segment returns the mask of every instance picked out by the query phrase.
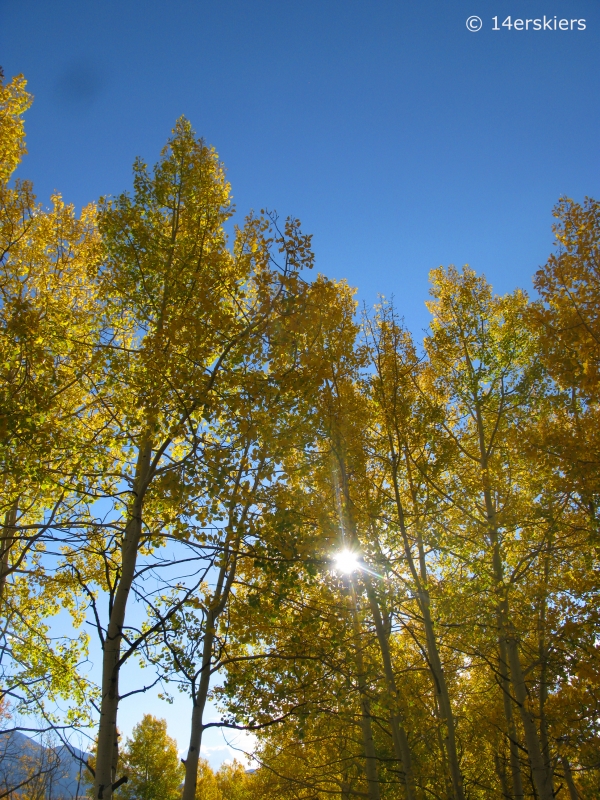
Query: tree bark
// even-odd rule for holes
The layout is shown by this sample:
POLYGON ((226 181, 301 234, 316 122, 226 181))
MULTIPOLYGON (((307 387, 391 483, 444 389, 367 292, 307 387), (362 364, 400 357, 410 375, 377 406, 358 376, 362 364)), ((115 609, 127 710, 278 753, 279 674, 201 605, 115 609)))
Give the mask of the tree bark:
POLYGON ((538 628, 538 648, 540 663, 539 703, 540 737, 543 757, 549 776, 553 780, 553 761, 550 750, 550 742, 548 732, 548 723, 546 715, 546 703, 548 695, 548 649, 546 644, 547 602, 546 589, 548 585, 550 570, 550 559, 549 554, 551 543, 550 539, 544 560, 544 575, 543 592, 540 601, 540 606, 538 628))
MULTIPOLYGON (((433 678, 439 710, 445 726, 445 735, 443 739, 448 759, 453 792, 455 800, 465 800, 462 776, 458 756, 456 741, 454 716, 440 655, 430 607, 427 573, 423 544, 420 533, 418 533, 419 571, 417 570, 409 540, 405 520, 404 507, 400 493, 398 477, 398 455, 390 432, 389 442, 396 509, 406 558, 416 590, 417 599, 425 633, 428 664, 433 678)), ((410 466, 407 459, 407 467, 412 490, 412 479, 410 475, 410 466)))
POLYGON ((341 796, 341 800, 351 800, 351 784, 347 781, 342 781, 340 790, 341 796))
POLYGON ((18 501, 15 501, 8 511, 6 512, 1 540, 0 548, 0 610, 4 604, 7 579, 10 571, 10 551, 15 542, 16 524, 18 512, 18 501))
POLYGON ((356 593, 351 576, 349 582, 350 593, 349 591, 350 608, 353 626, 355 642, 355 655, 357 670, 357 680, 359 692, 361 711, 361 724, 365 762, 365 775, 366 775, 369 800, 380 800, 380 794, 376 752, 372 733, 370 703, 367 692, 367 685, 366 674, 362 652, 361 634, 356 593))
POLYGON ((363 739, 363 743, 365 758, 365 771, 367 782, 369 800, 380 800, 380 795, 376 752, 372 733, 370 704, 369 700, 362 692, 360 697, 361 709, 361 724, 363 739))
POLYGON ((500 541, 500 534, 497 522, 496 510, 489 482, 487 449, 485 439, 483 421, 478 407, 476 413, 479 441, 481 475, 489 538, 492 548, 492 568, 497 595, 497 611, 499 626, 499 642, 500 650, 505 647, 514 699, 517 704, 523 727, 528 756, 535 788, 540 800, 554 800, 551 774, 544 762, 540 740, 533 717, 529 709, 527 690, 520 659, 519 646, 516 632, 510 620, 509 608, 500 541))
POLYGON ((517 733, 513 712, 513 701, 510 692, 510 683, 508 673, 508 658, 505 640, 500 636, 499 651, 500 649, 499 667, 501 678, 501 685, 503 696, 503 704, 505 717, 507 725, 507 732, 509 743, 509 759, 511 771, 512 793, 513 800, 523 800, 524 796, 517 733))
POLYGON ((438 700, 438 695, 434 694, 435 715, 437 723, 436 726, 436 737, 441 758, 442 772, 446 800, 453 800, 453 788, 448 765, 446 742, 443 737, 443 729, 441 713, 438 700))
MULTIPOLYGON (((509 609, 504 587, 504 578, 500 552, 499 535, 494 524, 492 532, 494 575, 497 588, 500 593, 497 612, 499 621, 499 644, 502 657, 506 655, 514 698, 519 710, 534 784, 540 800, 554 800, 551 775, 544 761, 540 740, 533 717, 529 709, 527 690, 520 659, 517 634, 509 620, 509 609)), ((507 696, 506 689, 502 692, 507 696)))
POLYGON ((533 716, 530 711, 527 690, 519 655, 518 641, 514 630, 510 630, 507 639, 507 645, 511 679, 522 722, 534 783, 539 796, 539 800, 554 800, 554 795, 551 772, 547 767, 544 759, 538 734, 533 716))
MULTIPOLYGON (((393 671, 388 637, 385 630, 378 601, 369 576, 366 572, 363 577, 376 630, 377 638, 382 658, 388 691, 391 697, 390 719, 395 757, 402 766, 404 787, 407 800, 414 800, 414 782, 410 749, 407 735, 402 725, 399 713, 399 695, 393 671)), ((338 464, 341 475, 341 480, 345 503, 345 509, 353 548, 361 549, 348 483, 345 464, 343 459, 338 453, 338 464)), ((357 603, 354 584, 350 578, 350 584, 353 601, 353 612, 356 617, 355 623, 355 633, 359 638, 360 634, 357 612, 357 603)))
POLYGON ((378 641, 383 663, 387 686, 391 699, 391 711, 390 718, 395 756, 402 766, 404 786, 407 800, 415 800, 414 780, 410 748, 407 735, 402 723, 400 714, 399 695, 393 670, 388 637, 385 630, 378 601, 371 581, 369 576, 365 574, 364 579, 366 585, 369 602, 376 629, 378 641))
POLYGON ((203 643, 201 671, 198 691, 194 694, 189 747, 185 763, 185 776, 182 800, 195 800, 200 752, 203 732, 203 715, 210 683, 212 652, 215 636, 215 621, 210 611, 203 643))
MULTIPOLYGON (((185 774, 182 800, 195 800, 200 752, 203 732, 203 715, 210 686, 213 646, 216 636, 217 621, 227 603, 236 574, 237 562, 237 554, 240 544, 239 534, 233 541, 233 555, 230 563, 229 558, 231 554, 232 540, 229 533, 225 544, 223 561, 220 568, 211 606, 207 615, 202 651, 200 682, 197 691, 192 690, 193 698, 193 705, 189 745, 187 757, 184 762, 185 774)), ((244 523, 249 507, 247 502, 240 523, 244 523)), ((238 487, 241 471, 238 475, 238 487)))
MULTIPOLYGON (((499 644, 502 657, 506 656, 510 674, 510 684, 513 690, 513 696, 519 710, 534 784, 540 800, 554 800, 551 776, 544 762, 540 740, 533 717, 529 709, 527 690, 520 659, 517 634, 509 620, 509 608, 504 586, 504 574, 500 551, 499 535, 496 525, 492 523, 493 566, 495 582, 500 595, 497 610, 499 625, 499 644)), ((486 489, 486 501, 489 505, 490 518, 494 520, 495 514, 488 491, 486 489)))
POLYGON ((581 800, 581 797, 575 785, 572 774, 570 763, 565 753, 561 751, 560 756, 560 761, 563 768, 565 779, 569 792, 570 800, 581 800))
POLYGON ((419 606, 422 614, 424 627, 426 635, 428 660, 434 681, 435 689, 442 718, 445 724, 445 732, 444 741, 447 754, 454 796, 455 800, 465 800, 462 775, 460 768, 456 741, 455 722, 444 672, 439 653, 433 622, 430 611, 430 601, 428 589, 423 588, 420 592, 420 599, 419 606))
POLYGON ((94 788, 94 797, 100 800, 109 800, 112 796, 112 785, 117 777, 115 773, 118 753, 117 728, 117 719, 119 699, 119 690, 120 650, 128 598, 135 573, 138 551, 141 537, 144 500, 150 466, 152 447, 150 441, 146 440, 139 450, 134 483, 134 499, 121 547, 121 573, 116 592, 103 645, 102 690, 94 788))
POLYGON ((503 798, 507 800, 511 800, 512 796, 510 793, 506 773, 506 760, 497 749, 494 755, 494 761, 496 773, 500 782, 501 789, 503 798))

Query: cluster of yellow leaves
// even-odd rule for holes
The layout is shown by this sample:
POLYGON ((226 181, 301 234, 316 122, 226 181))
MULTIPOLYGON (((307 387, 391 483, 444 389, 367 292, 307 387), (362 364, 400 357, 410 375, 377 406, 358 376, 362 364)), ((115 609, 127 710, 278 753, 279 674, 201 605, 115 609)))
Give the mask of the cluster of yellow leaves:
MULTIPOLYGON (((280 231, 275 216, 249 216, 228 244, 225 226, 233 214, 231 190, 217 156, 181 117, 153 170, 136 160, 132 191, 76 212, 57 195, 48 210, 36 203, 30 184, 11 179, 25 151, 22 116, 31 101, 22 76, 0 85, 0 456, 1 506, 0 591, 6 643, 0 689, 38 710, 63 697, 83 707, 90 692, 80 665, 87 639, 52 642, 49 618, 68 608, 77 627, 91 608, 102 642, 104 663, 95 793, 111 796, 120 668, 136 647, 190 693, 197 709, 207 700, 198 659, 228 668, 219 696, 237 720, 259 727, 261 768, 251 779, 236 765, 214 774, 200 762, 198 799, 367 797, 452 798, 591 796, 599 791, 600 707, 597 614, 600 483, 600 203, 561 200, 556 210, 558 251, 536 275, 537 302, 519 290, 499 297, 473 269, 439 268, 431 272, 431 328, 421 351, 385 300, 359 324, 353 290, 321 276, 306 284, 299 271, 314 265, 310 239, 291 218, 280 231), (143 598, 142 576, 160 546, 189 546, 210 567, 185 604, 187 573, 159 592, 139 630, 125 628, 129 592, 143 598), (343 579, 330 568, 335 550, 354 549, 363 569, 343 579)), ((145 716, 124 749, 123 762, 130 778, 120 795, 150 799, 178 797, 184 772, 163 721, 145 716)), ((188 761, 184 797, 193 797, 196 765, 188 761)))
POLYGON ((32 102, 22 75, 9 82, 0 81, 0 512, 3 524, 0 545, 0 598, 4 637, 1 688, 19 709, 40 713, 58 697, 71 698, 84 710, 88 686, 77 670, 86 648, 86 635, 54 640, 44 619, 57 614, 63 607, 70 607, 77 615, 72 586, 61 577, 57 580, 42 566, 46 550, 44 521, 65 511, 58 506, 77 486, 73 478, 81 464, 82 444, 94 438, 85 409, 88 388, 81 379, 90 364, 89 333, 95 324, 94 297, 89 278, 99 251, 94 207, 85 208, 80 216, 57 195, 52 198, 52 207, 46 210, 36 203, 30 183, 10 180, 26 151, 22 115, 32 102))
POLYGON ((390 304, 383 301, 357 341, 352 306, 339 305, 313 346, 324 381, 314 401, 312 446, 287 458, 288 505, 301 519, 302 537, 314 546, 292 584, 262 565, 254 572, 244 566, 245 593, 230 612, 228 633, 238 643, 221 698, 236 718, 256 724, 281 716, 283 726, 259 732, 259 752, 265 766, 256 782, 257 796, 276 798, 342 796, 396 797, 402 781, 391 744, 390 714, 394 708, 378 651, 369 573, 354 573, 363 639, 360 660, 353 643, 343 581, 329 571, 335 549, 356 548, 375 577, 380 612, 387 621, 402 723, 408 733, 418 793, 452 797, 551 796, 593 796, 598 790, 599 712, 597 625, 597 540, 600 482, 589 466, 595 463, 597 394, 590 365, 597 353, 594 327, 599 306, 597 203, 588 200, 585 211, 566 201, 557 208, 559 240, 573 255, 552 257, 538 280, 545 303, 530 303, 523 290, 497 297, 486 280, 467 267, 432 271, 431 328, 421 355, 390 304), (370 704, 371 729, 379 759, 378 787, 366 783, 364 691, 370 704), (551 286, 558 258, 569 293, 551 286), (585 474, 571 463, 577 453, 588 460, 585 474), (586 369, 573 370, 574 355, 585 359, 586 369), (449 725, 455 731, 456 750, 450 746, 449 725), (578 285, 572 277, 579 269, 586 272, 578 285), (556 335, 559 317, 567 342, 556 335), (345 314, 346 323, 335 323, 335 313, 345 314), (361 669, 370 676, 361 690, 361 669), (580 398, 573 408, 572 389, 580 398))

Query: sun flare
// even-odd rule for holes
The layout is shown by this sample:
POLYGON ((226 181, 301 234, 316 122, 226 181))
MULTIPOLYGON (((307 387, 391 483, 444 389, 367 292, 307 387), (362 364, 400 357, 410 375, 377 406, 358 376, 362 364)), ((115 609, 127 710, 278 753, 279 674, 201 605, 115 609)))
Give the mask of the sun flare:
POLYGON ((348 574, 360 568, 359 555, 356 553, 346 549, 341 551, 335 555, 334 560, 335 566, 338 571, 348 574))

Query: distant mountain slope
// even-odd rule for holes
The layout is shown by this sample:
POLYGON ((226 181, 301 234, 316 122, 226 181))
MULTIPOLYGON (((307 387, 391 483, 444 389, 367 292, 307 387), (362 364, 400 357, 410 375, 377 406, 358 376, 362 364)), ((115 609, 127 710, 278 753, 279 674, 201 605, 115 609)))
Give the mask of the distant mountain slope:
POLYGON ((86 754, 73 747, 74 755, 64 746, 56 748, 47 747, 19 732, 0 733, 0 796, 13 789, 15 798, 34 787, 39 787, 40 793, 46 800, 74 800, 85 797, 87 785, 84 781, 85 769, 77 757, 85 758, 86 754), (23 784, 31 775, 38 775, 27 784, 23 784))

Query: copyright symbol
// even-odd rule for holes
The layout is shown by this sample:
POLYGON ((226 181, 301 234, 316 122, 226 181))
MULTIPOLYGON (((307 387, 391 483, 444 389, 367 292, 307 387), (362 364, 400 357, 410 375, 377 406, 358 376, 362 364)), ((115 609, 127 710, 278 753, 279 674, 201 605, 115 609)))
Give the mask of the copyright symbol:
POLYGON ((480 17, 476 16, 470 16, 466 21, 466 26, 469 31, 474 32, 479 31, 482 27, 482 21, 480 17))

